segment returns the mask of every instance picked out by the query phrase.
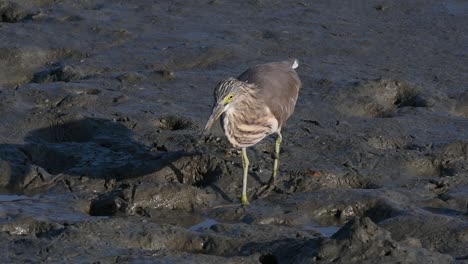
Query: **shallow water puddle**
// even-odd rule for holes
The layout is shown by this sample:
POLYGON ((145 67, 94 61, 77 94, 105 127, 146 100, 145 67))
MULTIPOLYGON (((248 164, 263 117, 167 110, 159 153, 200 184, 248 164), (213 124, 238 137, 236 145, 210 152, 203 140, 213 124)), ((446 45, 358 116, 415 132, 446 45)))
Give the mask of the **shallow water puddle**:
POLYGON ((324 236, 325 237, 330 237, 338 231, 341 227, 333 226, 318 226, 314 224, 307 224, 309 225, 304 225, 303 228, 305 230, 312 230, 318 232, 324 236))
POLYGON ((330 237, 337 232, 340 228, 341 227, 331 226, 327 226, 325 227, 314 227, 314 230, 318 231, 320 233, 325 237, 330 237))
POLYGON ((216 220, 210 218, 206 218, 201 222, 188 228, 189 230, 194 231, 200 231, 201 229, 205 229, 209 228, 214 225, 218 223, 216 220))

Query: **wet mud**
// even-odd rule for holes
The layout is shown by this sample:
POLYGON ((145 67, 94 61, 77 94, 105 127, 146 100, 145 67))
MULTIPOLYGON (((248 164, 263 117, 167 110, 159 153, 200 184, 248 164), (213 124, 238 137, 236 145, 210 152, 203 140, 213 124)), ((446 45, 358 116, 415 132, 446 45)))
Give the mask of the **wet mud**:
POLYGON ((303 1, 67 1, 0 1, 0 235, 1 263, 424 263, 468 263, 468 67, 468 3, 458 0, 436 1, 303 1), (253 64, 298 57, 300 64, 298 73, 303 82, 295 112, 283 130, 283 144, 277 188, 261 200, 255 195, 271 176, 274 139, 269 137, 247 151, 251 162, 248 183, 249 206, 239 206, 242 183, 242 167, 239 153, 230 146, 218 125, 206 138, 199 137, 211 110, 214 86, 220 79, 237 75, 253 64))

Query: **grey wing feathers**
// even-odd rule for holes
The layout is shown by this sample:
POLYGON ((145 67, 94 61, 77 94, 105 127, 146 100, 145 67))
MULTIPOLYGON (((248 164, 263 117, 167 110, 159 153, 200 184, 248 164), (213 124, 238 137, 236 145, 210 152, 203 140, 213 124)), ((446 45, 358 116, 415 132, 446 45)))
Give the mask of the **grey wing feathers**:
POLYGON ((239 80, 250 83, 255 84, 258 91, 258 95, 270 109, 278 121, 280 128, 290 116, 293 113, 301 83, 300 79, 294 69, 298 67, 298 63, 297 59, 287 60, 288 61, 275 62, 257 65, 247 70, 238 77, 239 80))

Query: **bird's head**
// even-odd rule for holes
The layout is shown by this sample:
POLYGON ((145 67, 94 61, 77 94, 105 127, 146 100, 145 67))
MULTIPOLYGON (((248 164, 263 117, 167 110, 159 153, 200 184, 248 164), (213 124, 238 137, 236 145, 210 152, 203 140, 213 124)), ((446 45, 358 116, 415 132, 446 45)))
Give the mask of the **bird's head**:
POLYGON ((242 94, 247 90, 245 89, 253 86, 247 83, 231 77, 231 78, 226 79, 219 82, 215 89, 214 95, 215 99, 215 103, 213 106, 212 113, 204 129, 203 134, 207 133, 214 123, 220 116, 240 99, 242 94))

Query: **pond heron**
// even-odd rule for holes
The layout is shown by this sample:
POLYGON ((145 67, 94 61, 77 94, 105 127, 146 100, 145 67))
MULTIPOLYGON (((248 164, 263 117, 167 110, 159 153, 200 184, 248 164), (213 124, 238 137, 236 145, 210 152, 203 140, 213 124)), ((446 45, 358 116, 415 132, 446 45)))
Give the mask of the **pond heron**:
POLYGON ((248 204, 247 193, 247 181, 249 161, 247 155, 246 148, 255 145, 270 134, 276 134, 274 160, 272 174, 269 182, 264 188, 269 191, 274 187, 278 171, 280 147, 282 140, 281 130, 287 119, 292 115, 297 100, 301 82, 295 70, 299 66, 298 59, 288 60, 257 65, 248 69, 236 78, 229 78, 222 80, 215 88, 215 101, 211 115, 204 129, 205 135, 216 120, 222 115, 222 127, 227 138, 234 148, 241 148, 243 169, 243 189, 241 199, 242 204, 248 204))

